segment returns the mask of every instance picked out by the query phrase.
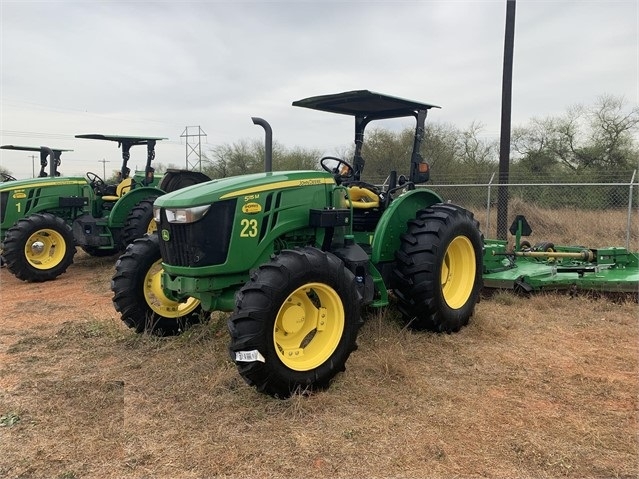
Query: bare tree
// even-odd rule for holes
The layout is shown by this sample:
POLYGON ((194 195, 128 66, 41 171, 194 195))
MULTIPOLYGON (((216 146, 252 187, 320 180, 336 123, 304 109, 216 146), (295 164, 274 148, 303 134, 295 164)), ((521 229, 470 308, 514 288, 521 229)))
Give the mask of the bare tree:
POLYGON ((0 166, 0 182, 4 181, 8 179, 14 178, 11 174, 10 170, 7 168, 3 166, 0 166))
MULTIPOLYGON (((264 171, 265 145, 258 140, 251 141, 241 140, 232 144, 225 144, 214 147, 203 155, 205 164, 203 171, 212 178, 221 178, 260 172, 264 171)), ((308 150, 298 147, 291 150, 285 148, 275 141, 273 147, 273 167, 274 171, 318 169, 320 152, 314 150, 308 150)))
POLYGON ((637 167, 637 144, 634 134, 639 126, 639 106, 628 107, 623 98, 603 94, 590 108, 579 105, 568 108, 565 114, 556 117, 534 118, 526 126, 515 128, 512 137, 512 146, 517 155, 516 160, 520 166, 535 174, 544 173, 558 174, 562 171, 581 174, 599 175, 603 173, 622 172, 637 167))
POLYGON ((483 129, 483 125, 478 122, 472 122, 468 129, 460 132, 459 139, 459 156, 462 163, 471 167, 483 167, 489 165, 494 165, 498 159, 497 154, 497 144, 496 140, 490 141, 481 137, 483 129))
MULTIPOLYGON (((628 167, 632 162, 632 157, 636 150, 633 133, 637 131, 639 124, 639 106, 635 106, 629 109, 625 107, 625 102, 623 98, 606 95, 597 98, 597 102, 589 112, 589 118, 591 129, 591 136, 590 141, 591 147, 597 154, 597 165, 611 168, 620 167, 628 167)), ((636 168, 636 155, 634 163, 636 168)))

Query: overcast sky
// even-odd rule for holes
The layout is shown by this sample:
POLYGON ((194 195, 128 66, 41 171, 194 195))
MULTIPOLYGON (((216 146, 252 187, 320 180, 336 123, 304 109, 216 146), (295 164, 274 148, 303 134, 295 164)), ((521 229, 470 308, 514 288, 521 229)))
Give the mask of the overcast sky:
MULTIPOLYGON (((450 123, 462 128, 481 121, 486 137, 499 137, 506 0, 448 1, 125 1, 1 1, 1 144, 74 149, 63 155, 63 174, 101 173, 119 169, 120 153, 115 143, 76 139, 75 134, 94 133, 168 137, 157 148, 157 162, 185 164, 186 145, 181 135, 187 126, 199 126, 207 135, 202 144, 205 150, 217 144, 264 138, 264 131, 250 121, 252 116, 262 117, 272 125, 274 140, 288 147, 300 146, 334 154, 353 144, 353 118, 292 107, 291 102, 310 96, 365 89, 442 106, 442 110, 431 110, 428 121, 450 123)), ((592 104, 602 93, 623 96, 631 105, 639 102, 639 8, 637 0, 565 1, 518 0, 516 6, 512 109, 513 126, 527 123, 531 118, 559 114, 575 103, 592 104)), ((32 176, 30 153, 1 151, 0 163, 19 178, 32 176)), ((146 151, 133 149, 131 165, 143 167, 146 151)))

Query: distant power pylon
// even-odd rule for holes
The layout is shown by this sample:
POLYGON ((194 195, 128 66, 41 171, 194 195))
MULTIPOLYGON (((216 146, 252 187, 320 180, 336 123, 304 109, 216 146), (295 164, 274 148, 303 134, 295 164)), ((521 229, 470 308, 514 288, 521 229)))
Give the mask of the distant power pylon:
POLYGON ((185 145, 186 143, 186 169, 193 171, 201 171, 201 138, 207 136, 200 126, 187 126, 181 136, 181 137, 186 138, 185 145), (198 133, 193 133, 194 129, 198 133))

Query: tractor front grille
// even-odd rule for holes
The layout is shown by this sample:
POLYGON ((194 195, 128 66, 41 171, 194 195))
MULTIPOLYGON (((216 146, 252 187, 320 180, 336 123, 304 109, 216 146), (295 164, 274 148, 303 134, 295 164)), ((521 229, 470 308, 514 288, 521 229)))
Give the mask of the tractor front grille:
POLYGON ((196 222, 184 224, 178 223, 169 223, 162 209, 159 231, 160 235, 160 246, 163 262, 173 266, 200 267, 222 264, 227 258, 233 224, 233 220, 236 206, 236 199, 232 199, 214 203, 204 217, 196 222))

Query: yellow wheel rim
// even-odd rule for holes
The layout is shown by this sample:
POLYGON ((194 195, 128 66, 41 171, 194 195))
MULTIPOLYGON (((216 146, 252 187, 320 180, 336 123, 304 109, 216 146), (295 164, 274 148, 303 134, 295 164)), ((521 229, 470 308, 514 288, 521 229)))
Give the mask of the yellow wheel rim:
POLYGON ((52 229, 42 229, 33 233, 26 241, 24 251, 25 257, 29 264, 36 269, 45 270, 51 269, 60 264, 65 256, 67 247, 64 237, 58 232, 52 229))
POLYGON ((151 220, 148 225, 146 232, 148 234, 152 234, 156 232, 157 230, 157 222, 154 220, 156 219, 151 219, 151 220))
POLYGON ((149 307, 156 313, 164 317, 171 318, 179 318, 192 312, 199 306, 200 301, 194 298, 189 298, 184 302, 178 302, 167 298, 161 286, 162 268, 160 259, 151 266, 145 277, 144 286, 144 296, 149 307))
POLYGON ((455 309, 461 308, 468 300, 473 290, 476 273, 476 259, 474 249, 470 240, 464 236, 457 236, 449 245, 445 254, 441 272, 441 286, 444 299, 450 308, 455 309))
POLYGON ((276 350, 280 359, 286 367, 298 371, 307 371, 318 367, 328 360, 338 346, 344 330, 345 316, 342 302, 336 291, 328 285, 320 283, 309 283, 297 289, 288 296, 279 310, 275 321, 273 338, 276 350))

